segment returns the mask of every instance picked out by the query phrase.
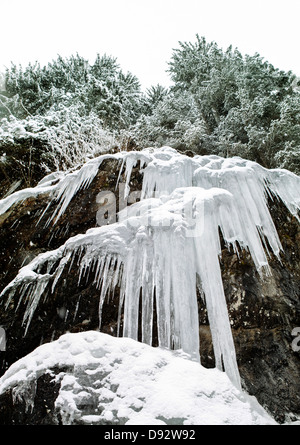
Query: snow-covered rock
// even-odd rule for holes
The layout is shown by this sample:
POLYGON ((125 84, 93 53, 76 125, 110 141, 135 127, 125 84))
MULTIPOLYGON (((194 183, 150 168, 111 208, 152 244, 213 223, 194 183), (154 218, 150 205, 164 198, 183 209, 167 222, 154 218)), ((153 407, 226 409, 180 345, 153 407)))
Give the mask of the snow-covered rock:
POLYGON ((48 373, 55 382, 59 384, 59 390, 51 413, 53 423, 58 422, 65 424, 144 425, 275 425, 276 423, 254 398, 239 390, 231 383, 226 374, 216 369, 206 369, 181 351, 174 352, 160 348, 154 348, 127 338, 116 338, 94 331, 88 331, 83 333, 65 334, 55 341, 41 346, 12 365, 0 380, 0 400, 4 393, 11 391, 12 397, 16 405, 23 403, 27 408, 29 419, 39 407, 35 407, 38 379, 48 373))

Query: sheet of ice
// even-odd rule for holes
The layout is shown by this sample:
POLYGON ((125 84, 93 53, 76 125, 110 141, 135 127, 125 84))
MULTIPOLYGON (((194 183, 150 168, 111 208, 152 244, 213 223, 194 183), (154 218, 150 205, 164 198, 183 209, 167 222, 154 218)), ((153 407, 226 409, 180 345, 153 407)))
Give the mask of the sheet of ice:
POLYGON ((61 383, 55 403, 56 413, 60 414, 63 424, 81 424, 170 425, 275 425, 276 423, 258 403, 255 399, 234 387, 226 375, 215 369, 207 369, 192 361, 181 351, 174 352, 160 348, 154 348, 127 338, 114 338, 108 335, 94 331, 63 335, 58 340, 41 346, 25 357, 14 363, 0 379, 0 394, 12 388, 15 400, 24 400, 29 408, 33 410, 37 379, 44 373, 50 373, 56 381, 61 383), (60 372, 53 374, 54 368, 60 372))
MULTIPOLYGON (((129 193, 132 168, 139 163, 143 173, 142 200, 121 212, 117 223, 92 229, 85 234, 70 239, 58 250, 41 255, 20 271, 19 275, 0 293, 11 299, 18 293, 20 300, 27 294, 27 307, 24 317, 27 332, 31 320, 42 294, 54 289, 68 260, 79 254, 79 281, 91 270, 95 271, 95 281, 99 289, 99 320, 101 328, 102 309, 105 298, 114 293, 115 287, 120 285, 120 298, 119 317, 124 308, 123 335, 137 340, 139 327, 138 316, 141 295, 142 325, 142 338, 145 343, 152 344, 154 298, 157 310, 159 346, 169 348, 182 349, 195 359, 199 361, 198 312, 196 291, 199 279, 202 293, 205 299, 212 335, 217 369, 222 369, 223 365, 232 382, 239 388, 240 382, 220 271, 219 258, 221 251, 219 228, 226 244, 238 253, 237 242, 241 248, 248 249, 260 274, 269 273, 267 244, 278 259, 282 247, 268 208, 268 194, 272 192, 283 200, 289 210, 296 216, 300 205, 300 178, 287 171, 267 170, 255 163, 238 158, 226 159, 215 156, 198 156, 190 158, 168 147, 157 150, 149 149, 139 152, 128 152, 116 155, 121 162, 120 172, 125 168, 126 184, 125 193, 129 193), (46 264, 47 273, 39 273, 46 264)), ((104 156, 90 162, 72 176, 68 175, 58 184, 57 207, 57 218, 61 215, 79 188, 88 186, 95 175, 104 156)))
POLYGON ((43 194, 47 193, 51 193, 55 188, 55 186, 43 184, 34 188, 29 188, 17 191, 10 195, 0 201, 0 215, 6 213, 11 207, 17 203, 22 202, 31 197, 36 197, 43 194))
POLYGON ((15 204, 21 202, 30 197, 36 197, 44 193, 48 193, 51 200, 56 203, 56 207, 51 217, 48 222, 49 225, 54 219, 54 224, 61 217, 78 191, 89 187, 89 186, 97 174, 104 160, 109 159, 114 159, 121 162, 121 171, 125 165, 126 171, 126 190, 129 190, 129 184, 132 168, 136 165, 139 160, 141 167, 150 159, 148 153, 149 149, 142 152, 120 152, 113 154, 104 154, 88 161, 79 169, 72 172, 58 172, 48 175, 40 181, 36 187, 22 190, 16 192, 4 199, 0 200, 0 215, 4 214, 15 204))
MULTIPOLYGON (((131 207, 126 220, 112 225, 89 230, 85 235, 79 235, 68 240, 65 245, 53 252, 44 253, 22 269, 16 278, 7 287, 2 294, 9 294, 8 304, 17 289, 20 289, 19 298, 27 297, 27 308, 23 318, 27 332, 35 309, 48 284, 54 289, 65 266, 75 254, 80 253, 79 280, 84 277, 86 270, 95 269, 95 281, 100 289, 99 310, 100 324, 104 299, 113 291, 120 279, 121 294, 120 313, 124 304, 124 319, 123 336, 138 339, 138 322, 140 291, 142 295, 142 340, 152 345, 154 294, 156 299, 159 346, 175 349, 181 348, 199 361, 198 311, 196 289, 196 278, 198 274, 203 282, 214 341, 217 366, 222 370, 222 358, 227 372, 238 387, 240 385, 233 344, 226 308, 218 262, 219 246, 214 244, 218 227, 218 216, 215 224, 209 220, 209 239, 204 228, 196 225, 196 235, 192 219, 186 218, 185 213, 198 212, 201 221, 204 206, 220 205, 224 198, 230 199, 228 192, 215 189, 183 188, 177 190, 169 196, 150 200, 150 205, 145 207, 146 201, 142 201, 131 207), (205 281, 218 283, 217 287, 210 293, 210 286, 205 281), (207 256, 202 251, 208 240, 210 247, 207 256), (46 272, 40 273, 47 265, 46 272), (216 312, 215 305, 219 308, 216 312)), ((209 216, 214 214, 214 209, 209 208, 209 216)))

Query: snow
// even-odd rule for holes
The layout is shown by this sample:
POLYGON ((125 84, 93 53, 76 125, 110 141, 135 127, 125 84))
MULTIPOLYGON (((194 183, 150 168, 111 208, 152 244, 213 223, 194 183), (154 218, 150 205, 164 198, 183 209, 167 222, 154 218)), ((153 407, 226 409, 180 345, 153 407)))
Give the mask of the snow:
POLYGON ((38 187, 32 188, 27 188, 13 193, 0 201, 0 215, 4 214, 14 205, 22 202, 29 198, 33 197, 37 197, 40 195, 49 193, 53 190, 53 186, 46 183, 38 187))
POLYGON ((37 378, 46 373, 52 375, 56 382, 60 382, 60 388, 55 403, 56 414, 60 413, 63 424, 82 424, 169 425, 275 425, 276 423, 258 403, 255 398, 249 396, 232 385, 226 374, 216 369, 207 369, 192 360, 181 351, 171 351, 161 348, 154 348, 127 338, 116 338, 94 331, 63 335, 56 341, 42 345, 28 355, 13 364, 0 380, 0 395, 11 388, 16 401, 25 400, 29 410, 33 409, 37 378), (54 375, 53 369, 59 370, 54 375))
MULTIPOLYGON (((89 187, 104 159, 117 159, 120 164, 120 175, 125 168, 125 195, 129 195, 132 170, 139 163, 143 178, 141 201, 120 212, 118 222, 89 230, 70 239, 57 250, 41 254, 21 270, 15 279, 2 291, 1 296, 8 295, 7 305, 17 292, 21 301, 26 295, 27 307, 24 315, 25 335, 28 330, 35 310, 42 296, 54 290, 66 265, 79 253, 78 271, 80 282, 91 269, 95 271, 95 282, 99 289, 99 327, 101 328, 102 307, 106 298, 114 293, 116 286, 120 286, 120 298, 119 317, 124 309, 124 322, 122 336, 138 340, 140 289, 142 298, 142 341, 152 345, 154 299, 156 299, 159 347, 171 349, 182 349, 194 360, 199 362, 199 348, 197 292, 198 287, 206 304, 213 342, 216 366, 220 370, 224 368, 232 382, 239 390, 241 386, 223 287, 219 261, 221 250, 219 228, 222 233, 226 246, 239 254, 239 248, 248 250, 259 273, 263 276, 271 273, 268 263, 268 254, 272 253, 280 259, 282 248, 276 229, 268 208, 268 198, 272 193, 283 201, 289 211, 299 220, 298 213, 300 206, 300 177, 284 170, 267 170, 255 163, 238 158, 225 159, 217 156, 197 156, 190 158, 169 147, 158 149, 146 149, 139 152, 123 152, 112 155, 107 154, 89 161, 80 170, 66 175, 55 185, 40 184, 36 190, 51 187, 53 192, 51 199, 56 201, 56 209, 52 217, 58 221, 79 189, 89 187)), ((4 204, 0 202, 0 211, 4 204)))

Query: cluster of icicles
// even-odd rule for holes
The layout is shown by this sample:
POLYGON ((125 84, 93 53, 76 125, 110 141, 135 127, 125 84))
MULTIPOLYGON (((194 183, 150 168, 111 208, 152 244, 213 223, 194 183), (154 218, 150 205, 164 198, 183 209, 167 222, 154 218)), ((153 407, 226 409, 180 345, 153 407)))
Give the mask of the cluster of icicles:
POLYGON ((139 325, 139 309, 142 313, 142 342, 152 345, 154 299, 156 305, 159 346, 167 348, 182 349, 194 359, 199 361, 199 329, 197 299, 197 287, 205 300, 210 325, 217 369, 224 369, 233 383, 240 388, 240 379, 224 293, 219 261, 221 251, 219 229, 227 246, 238 254, 240 248, 248 250, 259 273, 269 273, 268 259, 269 249, 279 258, 282 247, 268 208, 268 197, 279 197, 297 219, 300 206, 300 177, 284 170, 267 170, 255 163, 238 158, 225 159, 217 156, 202 156, 188 157, 169 147, 158 149, 148 149, 138 152, 123 152, 103 155, 86 163, 81 169, 71 174, 61 175, 53 186, 53 177, 46 178, 35 188, 15 193, 0 202, 0 214, 6 212, 9 207, 18 201, 47 192, 56 203, 56 209, 51 218, 53 223, 59 219, 79 189, 89 187, 104 159, 110 158, 120 160, 120 173, 125 175, 125 194, 130 194, 130 180, 133 167, 139 166, 143 175, 143 182, 140 201, 123 210, 115 223, 94 228, 70 239, 57 250, 41 254, 21 270, 14 280, 0 294, 7 296, 7 306, 16 293, 27 301, 24 323, 27 331, 36 308, 42 296, 55 288, 63 271, 75 257, 79 260, 79 281, 89 270, 94 270, 95 282, 99 288, 99 317, 101 326, 102 305, 109 294, 113 294, 116 286, 120 287, 120 304, 119 312, 124 311, 123 335, 137 340, 139 325))

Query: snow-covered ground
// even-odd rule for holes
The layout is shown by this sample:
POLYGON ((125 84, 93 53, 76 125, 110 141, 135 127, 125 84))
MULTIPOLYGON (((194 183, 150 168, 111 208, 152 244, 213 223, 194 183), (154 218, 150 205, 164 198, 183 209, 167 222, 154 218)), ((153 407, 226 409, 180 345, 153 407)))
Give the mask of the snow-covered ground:
POLYGON ((206 369, 181 351, 171 351, 161 348, 155 348, 128 338, 117 338, 95 331, 63 335, 57 340, 41 346, 25 357, 14 363, 0 380, 0 394, 12 388, 15 400, 24 399, 29 410, 33 408, 35 392, 35 383, 38 377, 45 373, 52 373, 54 368, 61 368, 61 373, 52 376, 62 384, 54 405, 60 415, 64 424, 81 423, 85 424, 168 425, 275 425, 276 423, 258 403, 256 399, 237 389, 230 381, 226 374, 216 369, 206 369))

